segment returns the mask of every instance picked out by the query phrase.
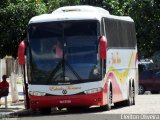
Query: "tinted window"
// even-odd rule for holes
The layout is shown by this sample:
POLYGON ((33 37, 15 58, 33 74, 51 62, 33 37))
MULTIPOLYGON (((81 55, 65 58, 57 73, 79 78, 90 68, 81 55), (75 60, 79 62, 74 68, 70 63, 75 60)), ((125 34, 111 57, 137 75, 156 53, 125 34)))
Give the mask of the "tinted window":
POLYGON ((155 79, 160 79, 160 70, 156 70, 154 73, 154 75, 153 75, 155 79))
POLYGON ((29 42, 31 54, 31 64, 32 70, 31 68, 32 76, 32 83, 37 84, 56 84, 57 81, 63 82, 70 81, 70 82, 81 81, 81 80, 86 81, 94 80, 98 80, 99 74, 98 72, 91 72, 94 71, 99 71, 97 67, 98 65, 97 57, 98 49, 98 32, 99 24, 97 21, 93 20, 85 20, 83 21, 69 21, 63 22, 65 21, 53 22, 41 23, 31 24, 29 27, 29 42))
POLYGON ((139 76, 140 79, 144 80, 151 79, 153 76, 153 71, 149 70, 150 71, 143 71, 139 76))
POLYGON ((105 25, 106 35, 108 42, 108 47, 122 47, 126 48, 131 47, 135 47, 136 45, 136 40, 135 31, 134 22, 125 21, 113 19, 105 18, 105 25))

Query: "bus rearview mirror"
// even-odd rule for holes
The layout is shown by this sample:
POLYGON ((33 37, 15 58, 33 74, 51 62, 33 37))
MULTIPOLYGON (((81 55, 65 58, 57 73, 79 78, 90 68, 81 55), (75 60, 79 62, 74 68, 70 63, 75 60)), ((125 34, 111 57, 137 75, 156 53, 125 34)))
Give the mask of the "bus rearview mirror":
POLYGON ((106 59, 106 55, 107 45, 107 40, 105 36, 101 36, 100 39, 100 58, 102 59, 106 59))
POLYGON ((21 64, 25 64, 25 50, 26 46, 24 41, 23 41, 19 44, 18 51, 18 63, 21 64))

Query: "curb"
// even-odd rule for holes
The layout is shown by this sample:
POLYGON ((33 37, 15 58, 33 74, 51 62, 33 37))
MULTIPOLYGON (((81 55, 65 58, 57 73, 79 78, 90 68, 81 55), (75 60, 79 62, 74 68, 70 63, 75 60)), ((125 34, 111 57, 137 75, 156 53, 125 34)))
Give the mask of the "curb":
POLYGON ((3 114, 6 114, 11 112, 15 112, 26 108, 24 108, 24 103, 22 100, 21 102, 13 103, 8 104, 6 109, 5 106, 6 105, 1 105, 0 110, 0 112, 3 112, 3 114))

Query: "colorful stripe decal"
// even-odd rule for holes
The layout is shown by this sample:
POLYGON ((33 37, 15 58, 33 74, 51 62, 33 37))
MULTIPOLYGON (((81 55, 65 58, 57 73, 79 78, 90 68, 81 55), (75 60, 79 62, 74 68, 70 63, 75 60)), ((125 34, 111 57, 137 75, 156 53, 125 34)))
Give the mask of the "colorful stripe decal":
POLYGON ((128 65, 128 68, 123 72, 122 73, 117 70, 112 66, 109 67, 107 73, 108 74, 112 71, 118 79, 122 85, 123 84, 124 84, 126 79, 128 76, 131 64, 133 60, 134 54, 134 52, 132 52, 128 65))

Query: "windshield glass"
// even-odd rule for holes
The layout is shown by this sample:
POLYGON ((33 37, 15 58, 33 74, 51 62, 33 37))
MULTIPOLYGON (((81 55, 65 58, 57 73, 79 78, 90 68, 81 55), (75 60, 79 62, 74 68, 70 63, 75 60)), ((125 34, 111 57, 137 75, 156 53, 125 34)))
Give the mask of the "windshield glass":
POLYGON ((29 27, 29 40, 30 54, 31 74, 32 78, 31 82, 37 84, 51 84, 67 82, 85 82, 99 79, 100 77, 98 66, 97 56, 98 50, 98 22, 93 20, 91 21, 77 21, 57 22, 41 23, 31 24, 29 27))

